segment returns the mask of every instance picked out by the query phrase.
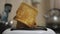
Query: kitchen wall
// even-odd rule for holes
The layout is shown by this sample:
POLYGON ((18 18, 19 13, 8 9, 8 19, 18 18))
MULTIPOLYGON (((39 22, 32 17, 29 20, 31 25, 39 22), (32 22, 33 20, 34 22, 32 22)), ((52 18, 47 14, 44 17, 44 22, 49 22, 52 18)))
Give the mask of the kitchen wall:
POLYGON ((46 24, 44 17, 43 17, 48 10, 49 8, 50 10, 50 0, 42 0, 40 3, 39 9, 38 12, 37 20, 37 24, 41 26, 45 26, 45 22, 46 24))
MULTIPOLYGON (((11 3, 13 7, 12 6, 11 14, 10 12, 9 16, 8 20, 10 20, 8 21, 13 20, 13 18, 16 14, 16 12, 19 7, 21 3, 21 2, 25 2, 30 5, 32 5, 31 0, 7 0, 9 1, 4 0, 0 0, 0 14, 3 10, 4 12, 4 5, 7 1, 7 3, 11 3)), ((36 19, 36 21, 37 25, 41 26, 45 26, 45 20, 43 16, 45 12, 46 13, 47 10, 50 9, 50 0, 37 0, 40 1, 40 4, 38 8, 37 7, 38 11, 38 15, 36 19)), ((15 22, 14 24, 16 24, 15 22)))
POLYGON ((60 10, 60 0, 55 0, 55 8, 59 8, 60 10))
POLYGON ((0 13, 5 10, 4 9, 5 0, 0 0, 0 13))

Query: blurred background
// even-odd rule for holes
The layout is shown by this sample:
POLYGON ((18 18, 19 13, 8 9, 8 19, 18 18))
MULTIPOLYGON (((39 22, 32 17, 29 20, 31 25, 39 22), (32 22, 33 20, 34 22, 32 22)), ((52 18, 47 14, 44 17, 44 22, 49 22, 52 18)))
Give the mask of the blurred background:
MULTIPOLYGON (((48 13, 48 10, 53 8, 57 8, 60 9, 60 0, 0 0, 0 15, 4 10, 4 6, 6 3, 10 3, 12 6, 11 12, 9 13, 8 17, 8 21, 14 20, 13 19, 16 14, 16 12, 22 2, 24 2, 30 5, 31 6, 35 7, 36 9, 37 7, 38 13, 38 14, 36 18, 36 22, 38 26, 46 26, 46 19, 44 17, 45 14, 48 13)), ((14 21, 14 26, 16 26, 16 21, 14 21)))

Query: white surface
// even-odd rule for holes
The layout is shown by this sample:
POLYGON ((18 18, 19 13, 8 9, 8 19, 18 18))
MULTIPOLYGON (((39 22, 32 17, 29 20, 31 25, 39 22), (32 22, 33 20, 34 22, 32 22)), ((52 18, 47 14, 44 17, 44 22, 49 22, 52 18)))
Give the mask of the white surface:
POLYGON ((10 31, 10 29, 8 29, 3 32, 3 34, 54 34, 56 33, 52 30, 47 28, 47 31, 41 30, 16 30, 10 31))

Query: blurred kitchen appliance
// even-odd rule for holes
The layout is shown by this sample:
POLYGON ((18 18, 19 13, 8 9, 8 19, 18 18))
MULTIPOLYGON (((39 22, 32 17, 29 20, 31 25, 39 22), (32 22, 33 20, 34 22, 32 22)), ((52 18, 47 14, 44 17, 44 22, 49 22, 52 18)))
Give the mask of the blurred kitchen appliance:
POLYGON ((56 8, 52 8, 54 9, 51 9, 47 12, 45 16, 46 20, 46 25, 47 27, 52 29, 56 31, 60 31, 60 9, 56 8))
POLYGON ((1 34, 57 34, 51 29, 47 28, 47 31, 43 30, 15 30, 11 31, 10 27, 9 29, 7 29, 1 34))

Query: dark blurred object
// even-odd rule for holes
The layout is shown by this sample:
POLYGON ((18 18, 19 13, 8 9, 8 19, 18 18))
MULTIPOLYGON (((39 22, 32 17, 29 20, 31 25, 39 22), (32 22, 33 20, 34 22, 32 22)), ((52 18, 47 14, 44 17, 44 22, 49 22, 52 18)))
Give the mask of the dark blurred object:
POLYGON ((5 6, 5 12, 9 13, 10 11, 11 13, 12 4, 6 3, 5 6))
POLYGON ((12 27, 12 22, 10 21, 11 22, 7 22, 3 23, 3 21, 0 21, 0 34, 3 34, 1 33, 7 29, 12 27))
POLYGON ((38 26, 35 28, 30 28, 26 27, 16 28, 17 29, 12 28, 11 31, 16 30, 43 30, 47 31, 47 28, 43 26, 38 26))
POLYGON ((45 16, 46 20, 46 25, 47 27, 52 29, 56 31, 60 31, 60 9, 56 8, 52 8, 54 9, 50 9, 45 16))
POLYGON ((24 24, 19 21, 16 21, 20 23, 17 23, 17 27, 15 28, 11 28, 12 32, 14 30, 43 30, 47 31, 47 28, 44 26, 36 26, 35 28, 31 28, 24 24))
POLYGON ((0 34, 2 34, 3 31, 11 27, 11 26, 7 24, 7 25, 3 23, 0 22, 0 34))
POLYGON ((7 22, 8 20, 9 13, 11 12, 12 5, 8 3, 6 3, 4 9, 4 10, 1 15, 1 21, 7 22))

